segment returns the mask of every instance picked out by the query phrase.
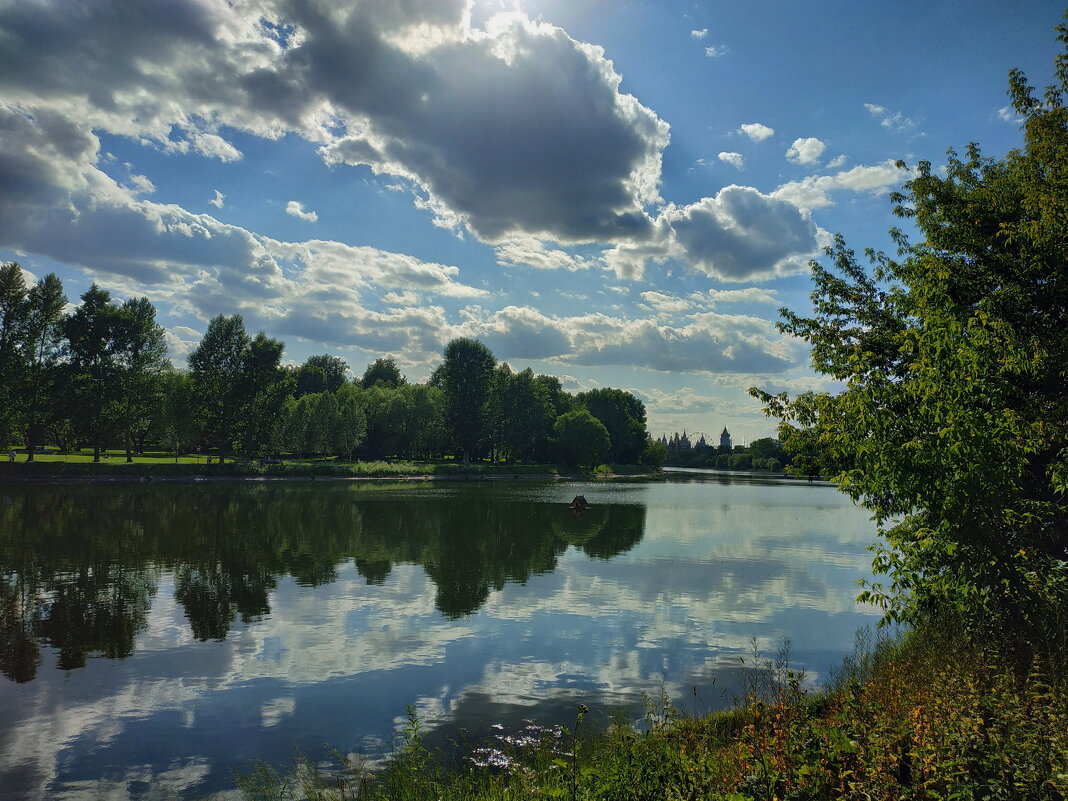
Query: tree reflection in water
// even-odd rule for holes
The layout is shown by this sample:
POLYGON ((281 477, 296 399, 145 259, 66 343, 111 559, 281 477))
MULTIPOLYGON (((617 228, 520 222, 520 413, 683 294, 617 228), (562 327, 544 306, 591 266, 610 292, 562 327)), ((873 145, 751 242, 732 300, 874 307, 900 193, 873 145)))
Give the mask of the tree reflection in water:
POLYGON ((301 585, 316 586, 336 581, 340 567, 351 561, 368 585, 384 584, 396 563, 420 564, 436 587, 436 607, 446 618, 458 619, 477 611, 493 591, 555 569, 559 557, 572 545, 592 558, 607 559, 635 547, 644 534, 645 508, 640 505, 599 505, 575 515, 562 504, 517 499, 502 488, 466 488, 453 492, 368 490, 355 487, 98 487, 5 489, 0 496, 0 672, 16 683, 33 680, 41 661, 40 644, 57 649, 57 667, 67 670, 84 666, 89 655, 120 659, 133 653, 136 635, 143 630, 161 576, 173 573, 176 597, 197 640, 224 640, 237 619, 246 625, 270 613, 270 594, 281 577, 290 576, 301 585))

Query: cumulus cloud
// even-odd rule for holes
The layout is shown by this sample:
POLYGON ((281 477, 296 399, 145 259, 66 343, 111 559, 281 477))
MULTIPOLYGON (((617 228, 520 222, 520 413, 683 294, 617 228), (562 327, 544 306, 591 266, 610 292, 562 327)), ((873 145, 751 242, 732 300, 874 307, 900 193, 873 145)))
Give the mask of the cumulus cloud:
POLYGON ((309 222, 316 222, 318 219, 318 215, 315 211, 305 210, 302 203, 292 200, 288 202, 285 210, 287 214, 309 222))
POLYGON ((692 293, 691 299, 706 302, 713 307, 723 304, 736 303, 754 303, 778 305, 780 301, 775 291, 756 287, 750 287, 743 289, 724 290, 716 289, 710 289, 702 293, 692 293))
POLYGON ((722 400, 713 396, 703 395, 690 387, 683 387, 673 392, 668 392, 655 388, 647 390, 634 390, 647 405, 655 408, 658 414, 685 413, 690 414, 716 411, 722 400))
POLYGON ((216 158, 223 162, 231 162, 240 160, 244 155, 229 142, 216 134, 194 131, 189 134, 189 139, 195 151, 207 157, 216 158))
POLYGON ((817 138, 812 137, 810 138, 797 138, 786 152, 786 157, 792 162, 803 165, 816 164, 827 146, 817 138))
POLYGON ((744 134, 756 142, 764 141, 774 135, 774 129, 760 123, 748 123, 742 125, 738 128, 738 132, 744 134))
POLYGON ((221 209, 223 207, 226 195, 222 193, 218 190, 214 190, 214 198, 208 201, 212 205, 216 207, 221 209))
POLYGON ((694 315, 690 323, 679 326, 658 325, 654 320, 622 320, 597 314, 571 320, 580 345, 567 361, 588 366, 635 366, 664 372, 782 372, 800 364, 802 350, 795 341, 781 336, 771 322, 759 318, 706 312, 694 315))
POLYGON ((658 291, 645 291, 640 294, 645 308, 659 315, 673 315, 690 311, 694 306, 693 300, 682 298, 658 291))
POLYGON ((834 169, 843 166, 848 160, 847 156, 840 154, 828 162, 827 161, 826 167, 829 169, 834 169))
POLYGON ((878 120, 881 126, 889 129, 901 131, 911 130, 916 127, 917 123, 899 111, 893 111, 883 106, 869 103, 865 103, 864 106, 869 112, 874 117, 878 120))
POLYGON ((600 48, 572 40, 563 30, 516 13, 495 15, 480 29, 470 28, 466 1, 341 4, 284 0, 223 4, 178 0, 164 5, 136 4, 117 16, 107 3, 90 4, 73 15, 61 0, 9 5, 0 11, 5 43, 0 59, 5 100, 36 118, 54 113, 87 131, 101 131, 153 144, 165 150, 231 161, 241 158, 227 131, 276 138, 292 131, 318 145, 325 162, 366 165, 377 173, 403 178, 444 225, 463 225, 491 242, 516 234, 542 236, 562 243, 645 238, 651 227, 644 207, 658 201, 661 154, 668 141, 668 125, 619 87, 621 78, 600 48))
POLYGON ((705 48, 705 56, 711 58, 716 58, 724 56, 728 52, 728 48, 724 45, 717 45, 719 46, 710 45, 705 48))
POLYGON ((717 157, 721 161, 731 165, 740 170, 744 168, 745 164, 744 158, 741 153, 733 152, 720 152, 717 157))
MULTIPOLYGON (((481 298, 487 291, 460 283, 458 267, 426 262, 407 255, 329 241, 281 242, 201 214, 139 198, 132 188, 121 186, 95 166, 99 146, 95 136, 83 126, 44 111, 33 115, 0 103, 1 154, 0 163, 0 242, 14 249, 89 269, 101 284, 127 295, 143 295, 200 319, 235 311, 243 314, 251 327, 269 327, 275 334, 340 345, 355 345, 379 352, 438 353, 450 330, 440 306, 382 310, 378 296, 383 293, 426 292, 444 298, 481 298)), ((167 338, 172 355, 181 356, 189 340, 176 330, 167 338)))
POLYGON ((561 269, 573 271, 589 268, 592 264, 589 259, 574 255, 558 248, 552 248, 544 241, 531 237, 513 237, 495 246, 496 259, 499 264, 507 266, 515 266, 519 265, 539 269, 561 269))
POLYGON ((691 34, 692 38, 701 39, 708 35, 708 28, 700 29, 691 30, 691 34))
POLYGON ((777 374, 800 365, 804 359, 804 349, 797 340, 782 335, 770 321, 750 316, 699 312, 688 317, 682 325, 664 323, 661 312, 671 307, 678 312, 687 301, 652 292, 643 294, 646 308, 654 313, 652 317, 632 319, 597 313, 567 317, 550 316, 531 308, 512 306, 493 312, 474 305, 463 311, 464 322, 453 330, 456 335, 477 337, 501 359, 547 359, 565 365, 638 367, 660 371, 697 372, 733 372, 777 374))
POLYGON ((860 165, 833 175, 807 176, 800 180, 781 185, 772 193, 772 197, 787 201, 802 209, 809 210, 833 205, 831 193, 844 190, 880 194, 899 184, 902 179, 901 171, 896 167, 893 161, 889 160, 881 164, 868 166, 860 165))
POLYGON ((664 217, 669 221, 674 235, 674 253, 693 269, 726 281, 762 280, 801 270, 806 260, 818 250, 817 229, 807 212, 787 201, 766 195, 751 187, 732 185, 722 189, 715 196, 684 207, 673 207, 665 211, 664 217))

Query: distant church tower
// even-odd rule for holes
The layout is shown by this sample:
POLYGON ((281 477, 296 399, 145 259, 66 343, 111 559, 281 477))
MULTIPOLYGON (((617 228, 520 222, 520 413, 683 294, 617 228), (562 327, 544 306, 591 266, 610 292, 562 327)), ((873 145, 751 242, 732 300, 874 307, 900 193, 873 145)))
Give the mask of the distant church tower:
POLYGON ((725 427, 722 432, 720 436, 720 447, 724 447, 730 450, 733 450, 732 441, 731 437, 726 427, 725 427))

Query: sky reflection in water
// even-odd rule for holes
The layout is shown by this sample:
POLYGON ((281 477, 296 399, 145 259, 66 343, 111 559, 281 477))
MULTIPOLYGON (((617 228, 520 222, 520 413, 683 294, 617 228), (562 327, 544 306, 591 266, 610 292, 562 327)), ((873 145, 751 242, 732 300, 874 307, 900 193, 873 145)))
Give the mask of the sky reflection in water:
POLYGON ((665 691, 687 709, 727 705, 752 638, 769 651, 782 634, 792 638, 794 659, 818 679, 851 646, 855 629, 874 620, 874 611, 855 605, 855 579, 868 571, 873 524, 830 486, 686 474, 667 481, 612 484, 271 485, 250 487, 6 488, 0 491, 0 733, 0 796, 5 799, 203 797, 229 788, 231 769, 257 756, 284 764, 297 744, 314 752, 324 743, 377 756, 387 748, 408 704, 414 705, 436 743, 460 736, 480 743, 496 733, 493 723, 518 732, 527 719, 549 724, 572 719, 576 703, 587 702, 601 721, 618 706, 636 714, 640 693, 665 691), (594 507, 577 517, 564 506, 576 494, 585 494, 594 507))

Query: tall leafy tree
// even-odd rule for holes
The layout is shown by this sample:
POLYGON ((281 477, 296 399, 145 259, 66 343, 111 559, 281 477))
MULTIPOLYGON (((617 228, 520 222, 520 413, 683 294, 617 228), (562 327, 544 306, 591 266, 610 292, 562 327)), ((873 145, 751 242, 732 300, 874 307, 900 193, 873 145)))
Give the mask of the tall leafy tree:
POLYGON ((256 455, 277 452, 279 443, 279 417, 284 401, 294 391, 294 381, 292 375, 281 368, 281 360, 284 350, 284 343, 260 332, 250 341, 244 360, 241 380, 246 392, 246 401, 242 417, 236 432, 240 438, 243 450, 249 458, 256 455))
POLYGON ((25 377, 24 339, 27 310, 27 291, 23 274, 18 264, 11 262, 0 265, 0 443, 9 441, 17 428, 22 405, 22 395, 20 391, 25 377))
POLYGON ((446 432, 458 454, 467 462, 473 452, 477 451, 485 438, 487 429, 483 406, 488 396, 496 360, 490 350, 481 342, 467 338, 459 338, 451 341, 445 347, 440 379, 444 397, 444 421, 446 432))
POLYGON ((605 426, 586 409, 577 409, 558 417, 554 424, 554 433, 560 459, 567 466, 595 466, 602 464, 611 446, 610 434, 605 426))
POLYGON ((246 361, 251 342, 240 315, 227 316, 219 315, 211 320, 199 345, 188 356, 189 365, 203 419, 205 435, 216 444, 221 460, 230 451, 248 396, 245 380, 246 361))
POLYGON ((367 429, 366 419, 361 405, 359 388, 352 384, 343 384, 336 393, 337 405, 337 423, 334 433, 334 448, 338 455, 351 461, 356 450, 362 443, 366 437, 367 429))
POLYGON ((296 371, 296 397, 322 392, 336 392, 347 382, 348 364, 339 357, 322 354, 309 357, 296 371))
POLYGON ((829 265, 811 264, 815 287, 811 317, 784 310, 782 329, 810 342, 814 367, 847 385, 838 395, 808 393, 794 398, 754 392, 781 421, 780 436, 788 450, 831 478, 886 526, 874 567, 889 580, 870 584, 863 597, 882 605, 891 619, 922 620, 952 612, 974 630, 1063 645, 1068 627, 1068 183, 1068 25, 1056 29, 1067 50, 1056 58, 1056 83, 1039 99, 1018 70, 1010 73, 1010 96, 1023 123, 1024 145, 1001 158, 988 158, 973 143, 962 158, 951 150, 944 171, 922 161, 910 171, 902 193, 894 195, 895 213, 914 222, 922 237, 914 244, 897 231, 898 259, 872 254, 869 270, 839 238, 828 252, 829 265))
POLYGON ((113 397, 109 399, 110 412, 114 415, 116 426, 123 438, 128 462, 132 460, 132 445, 138 440, 142 445, 162 402, 162 378, 169 365, 167 360, 163 329, 156 323, 154 307, 146 297, 126 300, 111 317, 114 327, 111 337, 111 346, 115 385, 113 397))
POLYGON ((82 304, 63 322, 64 335, 67 341, 68 359, 67 383, 69 408, 76 430, 92 445, 94 462, 100 460, 101 448, 115 433, 116 422, 115 403, 119 390, 119 370, 115 357, 119 310, 111 301, 110 293, 94 284, 81 297, 82 304))
POLYGON ((378 358, 368 366, 360 381, 365 390, 380 384, 392 387, 400 386, 406 383, 406 378, 401 374, 394 358, 378 358))
POLYGON ((194 441, 198 433, 196 397, 193 381, 189 373, 183 370, 171 369, 164 373, 161 379, 162 400, 156 420, 156 429, 159 439, 173 448, 176 462, 181 448, 194 441))
POLYGON ((632 394, 623 390, 610 388, 600 388, 577 395, 576 400, 600 421, 610 433, 611 445, 608 456, 609 461, 626 464, 638 464, 648 436, 646 426, 646 411, 643 403, 632 394))
POLYGON ((537 381, 531 369, 527 368, 517 373, 498 371, 494 394, 496 397, 494 415, 497 419, 498 432, 497 449, 507 460, 532 460, 538 452, 543 451, 552 436, 553 427, 556 417, 548 390, 543 383, 537 381))
POLYGON ((25 408, 23 421, 27 448, 27 461, 33 461, 36 444, 42 440, 43 431, 53 419, 57 411, 56 397, 59 389, 63 310, 67 302, 60 279, 52 272, 43 278, 29 291, 27 299, 26 333, 24 342, 26 370, 25 382, 22 389, 25 408))

